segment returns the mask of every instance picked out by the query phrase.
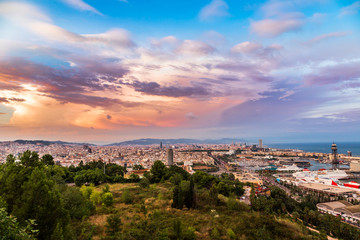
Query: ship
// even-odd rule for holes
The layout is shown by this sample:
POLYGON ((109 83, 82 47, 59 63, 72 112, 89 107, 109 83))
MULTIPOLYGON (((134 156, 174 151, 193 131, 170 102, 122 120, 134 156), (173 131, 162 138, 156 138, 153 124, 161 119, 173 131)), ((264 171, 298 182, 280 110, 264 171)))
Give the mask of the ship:
POLYGON ((280 168, 277 169, 277 171, 283 171, 281 172, 289 171, 289 172, 293 171, 297 172, 295 171, 302 171, 303 169, 298 167, 296 164, 295 164, 288 166, 284 166, 280 168))
POLYGON ((346 187, 351 188, 360 189, 360 184, 354 181, 350 181, 352 182, 344 183, 343 186, 346 187))
POLYGON ((316 171, 311 171, 305 168, 302 172, 296 172, 292 175, 297 179, 315 179, 313 180, 322 179, 333 179, 338 180, 345 179, 349 178, 348 174, 343 170, 338 170, 340 169, 334 170, 327 170, 323 169, 316 171))

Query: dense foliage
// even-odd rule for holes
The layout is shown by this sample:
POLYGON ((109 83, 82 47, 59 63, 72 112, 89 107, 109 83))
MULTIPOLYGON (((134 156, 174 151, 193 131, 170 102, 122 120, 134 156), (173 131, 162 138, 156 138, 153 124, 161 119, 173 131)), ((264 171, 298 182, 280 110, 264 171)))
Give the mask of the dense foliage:
POLYGON ((51 155, 39 156, 36 152, 26 151, 17 159, 10 154, 6 159, 6 163, 0 166, 0 239, 74 239, 87 240, 96 236, 96 239, 205 239, 325 239, 326 234, 347 239, 358 239, 359 231, 343 223, 336 217, 319 214, 311 197, 306 201, 298 202, 288 197, 281 189, 273 188, 269 197, 251 195, 251 208, 237 199, 244 194, 244 184, 236 180, 233 174, 222 174, 217 177, 201 171, 191 175, 178 166, 167 167, 160 161, 156 161, 149 172, 146 172, 141 180, 138 175, 131 175, 129 179, 124 179, 125 169, 120 166, 96 161, 69 168, 56 165, 51 155), (322 234, 311 233, 302 223, 318 228, 322 234))

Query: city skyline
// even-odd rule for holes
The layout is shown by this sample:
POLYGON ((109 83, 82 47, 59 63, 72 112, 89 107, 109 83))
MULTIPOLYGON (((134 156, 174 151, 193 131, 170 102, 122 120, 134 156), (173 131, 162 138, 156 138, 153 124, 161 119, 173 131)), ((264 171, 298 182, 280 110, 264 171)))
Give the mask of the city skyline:
POLYGON ((360 127, 360 14, 360 1, 333 1, 329 0, 303 1, 252 1, 248 3, 233 0, 167 1, 108 0, 104 2, 92 0, 62 0, 50 1, 31 0, 25 1, 0 1, 0 118, 1 140, 30 139, 39 139, 97 143, 108 143, 141 138, 177 138, 212 139, 231 137, 269 141, 359 141, 360 127))

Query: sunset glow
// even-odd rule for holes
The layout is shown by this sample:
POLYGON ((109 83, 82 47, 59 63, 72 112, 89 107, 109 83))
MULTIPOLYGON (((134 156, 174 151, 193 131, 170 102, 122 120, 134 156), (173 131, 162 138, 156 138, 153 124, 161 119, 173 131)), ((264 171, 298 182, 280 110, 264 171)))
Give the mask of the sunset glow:
POLYGON ((288 139, 299 141, 306 140, 359 140, 360 128, 360 1, 344 1, 324 0, 306 1, 248 1, 224 0, 179 1, 59 0, 51 1, 29 0, 25 1, 0 1, 0 127, 3 140, 26 139, 38 139, 80 141, 106 143, 143 137, 164 138, 212 138, 231 137, 280 141, 288 139))

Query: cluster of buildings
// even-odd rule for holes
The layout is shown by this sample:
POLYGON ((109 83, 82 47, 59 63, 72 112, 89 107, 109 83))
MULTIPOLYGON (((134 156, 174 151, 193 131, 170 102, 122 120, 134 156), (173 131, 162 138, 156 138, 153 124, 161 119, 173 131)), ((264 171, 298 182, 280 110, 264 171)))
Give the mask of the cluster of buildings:
MULTIPOLYGON (((0 142, 0 162, 5 162, 7 155, 12 154, 17 157, 22 153, 27 150, 35 151, 41 156, 45 154, 50 154, 54 157, 54 161, 61 165, 66 166, 72 165, 76 166, 82 161, 84 164, 92 161, 103 161, 107 163, 113 163, 129 167, 140 164, 145 168, 150 168, 156 160, 161 160, 167 165, 171 165, 175 164, 189 166, 194 164, 207 165, 214 165, 214 159, 205 152, 186 152, 187 150, 195 148, 194 146, 182 145, 171 146, 166 148, 153 145, 147 146, 99 146, 68 144, 61 144, 21 143, 10 141, 8 142, 0 142)), ((206 145, 205 147, 210 147, 215 148, 220 146, 210 146, 206 145)))

